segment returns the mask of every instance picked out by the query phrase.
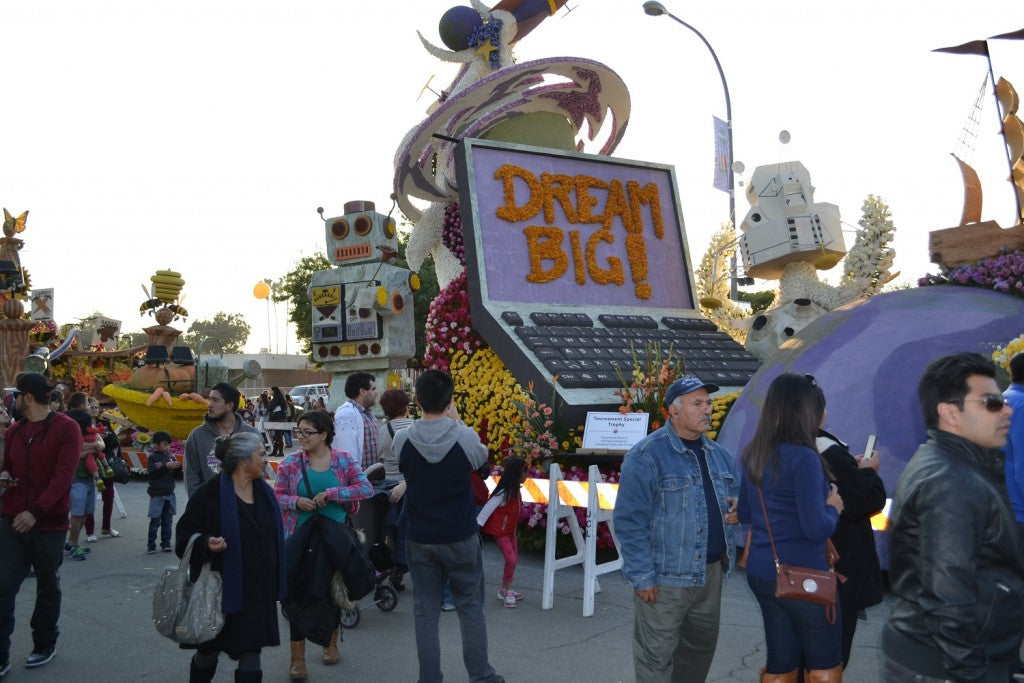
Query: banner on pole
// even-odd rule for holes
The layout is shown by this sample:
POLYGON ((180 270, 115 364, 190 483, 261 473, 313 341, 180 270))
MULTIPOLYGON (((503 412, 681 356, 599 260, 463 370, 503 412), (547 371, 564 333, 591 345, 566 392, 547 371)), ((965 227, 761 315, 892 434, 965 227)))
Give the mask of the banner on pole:
POLYGON ((728 124, 717 117, 713 117, 715 144, 715 158, 714 187, 727 193, 731 191, 729 180, 729 168, 732 162, 730 156, 728 124))

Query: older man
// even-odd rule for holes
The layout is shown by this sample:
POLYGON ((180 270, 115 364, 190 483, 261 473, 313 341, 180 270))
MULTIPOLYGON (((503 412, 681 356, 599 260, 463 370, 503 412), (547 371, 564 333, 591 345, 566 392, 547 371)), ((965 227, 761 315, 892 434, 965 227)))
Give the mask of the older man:
POLYGON ((1024 626, 1024 566, 1016 523, 1006 489, 1001 450, 1006 444, 1011 412, 996 384, 994 363, 977 353, 960 353, 936 359, 926 369, 917 387, 929 440, 920 446, 899 478, 891 510, 889 576, 896 600, 882 635, 885 681, 928 683, 944 681, 1008 681, 1017 665, 1024 626))
POLYGON ((736 506, 739 484, 734 456, 704 435, 711 425, 711 394, 720 388, 687 374, 673 383, 666 392, 667 424, 637 443, 625 456, 613 519, 622 554, 623 572, 635 590, 634 663, 637 683, 704 681, 713 659, 718 637, 723 570, 727 573, 735 561, 730 525, 737 524, 736 506))

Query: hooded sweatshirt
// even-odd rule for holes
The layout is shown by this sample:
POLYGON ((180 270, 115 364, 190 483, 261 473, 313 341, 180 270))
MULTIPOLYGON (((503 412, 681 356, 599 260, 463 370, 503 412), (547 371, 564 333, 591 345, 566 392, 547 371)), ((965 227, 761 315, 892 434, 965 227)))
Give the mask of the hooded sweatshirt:
MULTIPOLYGON (((218 472, 213 468, 219 464, 214 454, 215 441, 221 434, 215 423, 207 417, 202 425, 192 430, 187 439, 185 447, 185 475, 186 493, 190 497, 201 484, 210 479, 218 472)), ((237 411, 234 413, 235 427, 232 433, 247 432, 260 433, 255 428, 245 422, 237 411)))
POLYGON ((9 427, 5 436, 6 451, 3 469, 9 472, 18 481, 18 485, 8 490, 2 497, 2 516, 12 518, 27 510, 37 519, 33 531, 63 531, 68 529, 68 515, 70 507, 70 491, 73 477, 82 449, 82 437, 79 425, 64 414, 50 413, 45 420, 37 422, 19 420, 9 427))
POLYGON ((406 498, 406 511, 409 539, 418 543, 440 544, 460 541, 477 532, 475 517, 476 511, 470 480, 471 473, 483 465, 487 458, 487 448, 480 441, 477 433, 460 422, 447 417, 419 419, 405 429, 395 432, 394 451, 399 454, 399 468, 407 483, 406 498))

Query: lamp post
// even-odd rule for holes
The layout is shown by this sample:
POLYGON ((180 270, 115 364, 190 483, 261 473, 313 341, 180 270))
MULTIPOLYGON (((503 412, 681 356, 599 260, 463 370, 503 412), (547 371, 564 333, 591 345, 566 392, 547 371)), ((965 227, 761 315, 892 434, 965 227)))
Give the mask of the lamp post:
MULTIPOLYGON (((727 126, 727 141, 729 156, 727 167, 729 190, 729 216, 731 225, 736 229, 735 217, 735 189, 733 165, 734 159, 732 120, 730 94, 726 78, 720 62, 714 49, 705 37, 698 29, 669 12, 662 3, 654 0, 650 0, 643 3, 643 8, 646 14, 652 16, 667 16, 691 31, 698 36, 710 52, 719 74, 723 88, 726 106, 727 126)), ((734 255, 731 262, 730 285, 730 299, 737 300, 736 262, 734 255)))

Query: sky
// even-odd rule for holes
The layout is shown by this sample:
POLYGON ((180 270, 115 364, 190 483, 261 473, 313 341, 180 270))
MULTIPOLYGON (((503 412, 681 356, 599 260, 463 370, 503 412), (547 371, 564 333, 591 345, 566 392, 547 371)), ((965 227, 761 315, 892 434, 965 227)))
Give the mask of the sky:
MULTIPOLYGON (((390 210, 394 154, 404 134, 421 120, 434 95, 421 92, 429 78, 435 91, 447 86, 456 69, 427 55, 415 32, 440 45, 436 24, 452 0, 341 1, 39 0, 29 3, 0 1, 0 26, 5 27, 0 68, 0 204, 16 214, 30 209, 21 258, 35 288, 54 288, 57 322, 76 322, 96 311, 122 321, 122 331, 136 331, 153 320, 138 314, 150 276, 159 268, 181 271, 189 320, 212 318, 216 312, 243 313, 252 329, 246 350, 297 351, 283 304, 274 309, 252 295, 256 282, 285 275, 299 258, 324 250, 324 226, 315 208, 337 217, 348 200, 372 200, 383 214, 390 210)), ((928 232, 958 224, 963 190, 951 153, 988 72, 984 57, 931 53, 932 49, 1024 28, 1024 4, 1001 0, 972 3, 916 0, 845 3, 796 0, 783 4, 737 0, 730 3, 665 0, 667 9, 700 30, 718 53, 732 99, 735 158, 745 164, 744 182, 758 165, 799 159, 810 171, 817 201, 839 205, 851 247, 864 198, 873 193, 888 202, 896 228, 896 268, 907 283, 934 269, 927 254, 928 232), (778 141, 782 129, 791 133, 789 145, 778 141)), ((630 88, 632 108, 628 130, 613 156, 674 165, 694 267, 712 234, 728 216, 728 197, 712 187, 714 150, 712 116, 726 117, 721 81, 708 51, 698 37, 669 18, 645 16, 640 0, 570 0, 567 7, 534 30, 515 49, 519 61, 558 56, 593 58, 616 70, 630 88)), ((982 219, 1012 224, 1014 201, 989 84, 973 161, 986 192, 982 219)), ((1004 76, 1024 92, 1024 41, 991 41, 995 77, 1004 76)), ((737 222, 750 207, 737 187, 737 222)))

